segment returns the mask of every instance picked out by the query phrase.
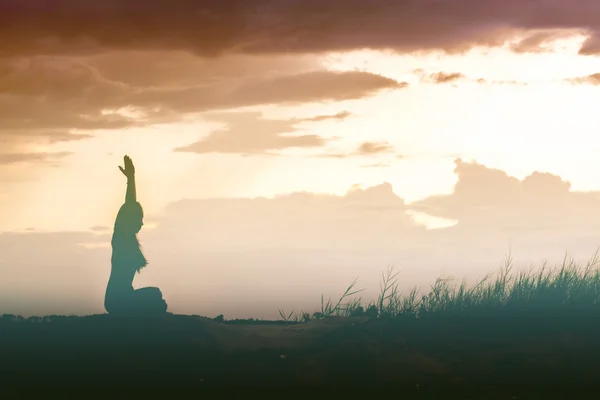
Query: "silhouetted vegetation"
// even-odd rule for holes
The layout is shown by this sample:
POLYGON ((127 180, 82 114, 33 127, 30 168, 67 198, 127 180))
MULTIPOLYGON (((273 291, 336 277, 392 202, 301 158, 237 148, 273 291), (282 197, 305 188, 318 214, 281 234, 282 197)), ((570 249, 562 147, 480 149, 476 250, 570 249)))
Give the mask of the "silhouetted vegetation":
POLYGON ((597 251, 583 269, 566 256, 563 263, 559 267, 549 268, 545 263, 536 272, 534 268, 514 274, 511 256, 507 258, 505 265, 496 275, 496 279, 492 280, 493 274, 489 274, 476 284, 469 288, 464 282, 459 285, 452 285, 452 278, 438 278, 428 294, 418 297, 419 289, 414 287, 408 294, 401 294, 398 289, 398 274, 391 268, 383 276, 380 295, 377 300, 365 304, 362 298, 351 298, 362 290, 355 290, 357 280, 353 281, 335 304, 330 299, 326 302, 321 298, 321 309, 312 313, 292 311, 289 315, 280 309, 280 315, 284 321, 302 322, 333 316, 367 316, 373 318, 444 318, 473 315, 481 315, 496 316, 499 312, 512 314, 545 311, 557 312, 566 311, 589 311, 600 307, 600 259, 597 251))
POLYGON ((24 318, 5 314, 0 318, 2 378, 12 382, 32 380, 48 385, 66 382, 71 385, 82 383, 105 387, 118 383, 137 388, 170 384, 198 392, 222 388, 260 387, 335 388, 340 393, 366 387, 372 390, 400 390, 411 397, 443 390, 446 398, 512 398, 551 389, 555 392, 570 383, 569 396, 592 385, 600 372, 600 279, 599 257, 597 253, 584 267, 566 258, 562 265, 515 273, 510 257, 499 272, 471 286, 454 284, 448 279, 438 279, 427 294, 421 296, 416 288, 403 295, 398 289, 398 274, 391 269, 382 275, 381 295, 373 302, 365 302, 359 297, 355 279, 338 301, 321 299, 321 308, 312 312, 280 311, 281 321, 228 320, 222 315, 212 318, 168 314, 154 317, 122 318, 110 315, 78 317, 53 316, 24 318))

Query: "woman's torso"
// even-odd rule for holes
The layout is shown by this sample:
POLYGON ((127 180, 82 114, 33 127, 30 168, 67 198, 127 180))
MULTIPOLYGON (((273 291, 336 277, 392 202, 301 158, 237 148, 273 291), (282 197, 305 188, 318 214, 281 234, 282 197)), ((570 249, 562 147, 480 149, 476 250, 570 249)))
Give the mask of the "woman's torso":
POLYGON ((135 236, 131 237, 124 237, 114 236, 112 242, 111 272, 107 289, 107 291, 129 291, 133 290, 132 283, 136 272, 145 265, 145 260, 140 250, 135 236))

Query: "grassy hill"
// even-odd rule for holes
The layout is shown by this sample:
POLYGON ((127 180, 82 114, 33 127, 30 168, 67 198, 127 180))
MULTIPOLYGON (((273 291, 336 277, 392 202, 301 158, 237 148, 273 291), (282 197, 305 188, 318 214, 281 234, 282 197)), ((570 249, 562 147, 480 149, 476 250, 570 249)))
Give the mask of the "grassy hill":
POLYGON ((286 398, 304 393, 308 395, 364 397, 386 392, 394 393, 403 398, 519 399, 528 398, 580 398, 577 394, 592 390, 600 374, 600 273, 596 257, 583 269, 569 262, 553 270, 543 269, 537 273, 512 274, 509 263, 493 280, 487 279, 472 287, 454 287, 444 280, 438 280, 428 295, 418 297, 416 291, 401 296, 391 271, 384 278, 381 297, 368 305, 353 299, 353 283, 338 302, 323 302, 320 310, 312 313, 282 314, 283 321, 234 320, 170 314, 153 318, 120 318, 109 315, 74 317, 57 316, 24 318, 5 314, 0 320, 0 378, 5 392, 20 394, 30 391, 94 394, 126 388, 136 393, 180 393, 234 392, 246 394, 253 390, 286 398))

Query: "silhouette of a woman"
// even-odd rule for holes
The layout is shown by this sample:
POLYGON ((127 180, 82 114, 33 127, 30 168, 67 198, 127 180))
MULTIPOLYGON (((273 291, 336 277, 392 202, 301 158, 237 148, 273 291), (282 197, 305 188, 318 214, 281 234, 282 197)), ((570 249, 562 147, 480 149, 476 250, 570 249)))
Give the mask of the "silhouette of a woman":
POLYGON ((153 314, 165 313, 167 309, 167 303, 163 300, 161 290, 153 286, 134 290, 132 284, 135 274, 148 264, 141 250, 137 235, 143 225, 143 210, 136 198, 135 175, 135 169, 131 159, 125 155, 124 160, 124 168, 119 166, 120 171, 127 177, 127 187, 125 203, 121 207, 116 218, 111 244, 112 245, 111 272, 105 295, 105 308, 108 313, 124 315, 153 314))

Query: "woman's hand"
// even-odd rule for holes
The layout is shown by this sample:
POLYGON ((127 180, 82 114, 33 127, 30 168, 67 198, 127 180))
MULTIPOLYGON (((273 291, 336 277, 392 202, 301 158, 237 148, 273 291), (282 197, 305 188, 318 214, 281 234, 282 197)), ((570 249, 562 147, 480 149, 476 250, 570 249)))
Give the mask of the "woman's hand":
POLYGON ((120 166, 119 167, 119 168, 124 175, 128 178, 130 178, 134 177, 135 172, 135 168, 130 157, 126 155, 124 157, 124 168, 120 166))

